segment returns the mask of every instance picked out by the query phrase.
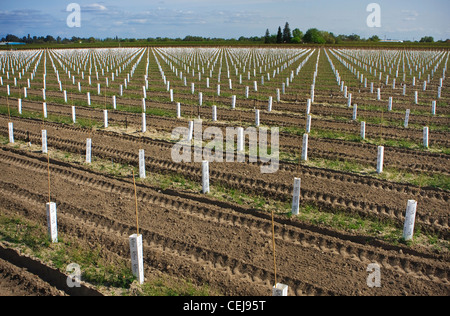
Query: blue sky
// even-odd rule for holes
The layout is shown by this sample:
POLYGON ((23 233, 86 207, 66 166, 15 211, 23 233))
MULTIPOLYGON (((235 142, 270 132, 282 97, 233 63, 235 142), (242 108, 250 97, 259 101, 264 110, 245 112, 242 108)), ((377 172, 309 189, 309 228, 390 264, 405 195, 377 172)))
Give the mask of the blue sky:
POLYGON ((137 38, 160 37, 183 38, 188 35, 209 37, 236 38, 243 36, 263 36, 267 28, 275 34, 279 26, 283 27, 286 22, 290 23, 291 29, 300 28, 303 32, 312 27, 332 32, 336 35, 354 33, 366 38, 376 34, 381 38, 417 40, 424 36, 431 35, 437 40, 450 38, 450 0, 285 0, 150 0, 146 1, 134 0, 108 0, 104 1, 88 0, 71 1, 51 0, 40 1, 34 0, 0 0, 0 38, 10 33, 22 37, 28 35, 44 36, 48 35, 66 37, 74 36, 103 38, 116 36, 137 38), (370 13, 365 9, 372 1, 381 5, 381 28, 369 28, 365 22, 370 13), (68 28, 66 21, 69 14, 66 9, 71 2, 77 2, 81 7, 81 28, 68 28))

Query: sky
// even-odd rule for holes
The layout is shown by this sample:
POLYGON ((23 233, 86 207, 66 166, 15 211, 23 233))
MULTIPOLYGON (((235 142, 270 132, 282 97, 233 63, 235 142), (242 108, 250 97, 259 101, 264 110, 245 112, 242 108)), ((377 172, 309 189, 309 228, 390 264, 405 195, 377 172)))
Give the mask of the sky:
POLYGON ((425 36, 433 36, 435 40, 450 39, 450 0, 263 0, 108 0, 104 1, 88 0, 41 0, 0 0, 0 38, 12 33, 18 37, 28 36, 43 36, 50 35, 54 37, 69 38, 73 36, 103 38, 109 37, 130 38, 143 38, 156 37, 183 38, 188 35, 216 38, 234 38, 256 36, 264 36, 266 29, 275 35, 279 26, 283 27, 287 21, 292 29, 299 28, 304 33, 311 27, 337 34, 356 34, 366 38, 376 35, 383 39, 419 40, 425 36), (80 15, 81 27, 68 27, 67 19, 71 13, 67 11, 67 6, 73 2, 79 4, 81 8, 80 15), (367 6, 372 2, 380 5, 381 27, 368 27, 367 18, 372 13, 367 11, 367 6))

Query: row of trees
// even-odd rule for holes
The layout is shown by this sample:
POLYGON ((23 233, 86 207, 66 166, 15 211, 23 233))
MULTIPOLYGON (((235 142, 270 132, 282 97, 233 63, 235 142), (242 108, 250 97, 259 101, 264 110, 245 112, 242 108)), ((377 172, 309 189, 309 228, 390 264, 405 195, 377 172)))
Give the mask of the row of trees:
MULTIPOLYGON (((337 36, 330 32, 325 31, 321 31, 316 28, 311 28, 304 34, 301 30, 297 28, 292 31, 288 22, 286 22, 284 29, 279 26, 277 34, 271 34, 267 28, 264 38, 264 43, 269 44, 298 44, 302 43, 315 44, 341 44, 347 42, 379 42, 380 39, 376 34, 368 39, 364 39, 355 34, 347 35, 339 35, 337 36)), ((425 36, 419 41, 422 43, 434 43, 434 38, 430 36, 425 36)))
POLYGON ((94 37, 86 38, 72 37, 71 39, 65 38, 64 39, 59 36, 56 38, 50 35, 45 36, 35 36, 31 37, 30 34, 21 38, 11 34, 9 34, 5 37, 1 38, 1 42, 16 42, 28 44, 67 44, 72 43, 87 42, 92 43, 96 41, 94 37))
MULTIPOLYGON (((303 33, 300 29, 295 28, 292 32, 289 23, 286 23, 284 29, 279 26, 277 34, 271 34, 268 28, 264 37, 252 36, 254 37, 246 37, 242 36, 237 39, 209 38, 198 36, 193 36, 189 35, 184 38, 174 38, 176 39, 158 37, 154 38, 141 39, 129 38, 123 39, 117 37, 113 38, 97 39, 93 37, 85 38, 73 37, 69 39, 59 37, 55 38, 50 35, 37 37, 28 35, 21 38, 10 34, 0 40, 3 42, 17 42, 29 44, 67 44, 90 43, 94 43, 98 42, 103 43, 149 43, 182 42, 204 42, 205 44, 222 42, 237 43, 254 43, 277 44, 299 44, 303 43, 310 44, 340 44, 348 42, 379 42, 380 38, 375 35, 368 39, 364 39, 355 34, 349 35, 334 35, 333 33, 312 28, 303 33)), ((420 42, 425 43, 434 43, 434 38, 430 36, 421 38, 420 42)))
POLYGON ((134 38, 121 38, 117 37, 100 39, 92 37, 87 38, 73 37, 69 39, 59 37, 55 38, 50 35, 37 37, 37 36, 30 37, 30 35, 22 37, 18 37, 10 34, 0 39, 1 42, 16 42, 28 44, 67 44, 90 43, 148 43, 183 42, 205 42, 205 44, 213 42, 215 43, 220 42, 252 42, 261 43, 264 39, 258 36, 248 37, 241 36, 240 38, 236 39, 213 38, 189 35, 183 38, 172 38, 162 37, 138 39, 134 38))
POLYGON ((276 35, 275 34, 271 35, 270 31, 267 29, 264 39, 264 43, 269 44, 284 44, 282 43, 291 44, 298 44, 302 43, 317 44, 338 44, 346 42, 356 42, 367 41, 376 42, 380 41, 379 36, 374 36, 367 40, 362 39, 359 35, 354 34, 350 35, 342 35, 336 36, 332 33, 325 31, 321 31, 315 28, 311 28, 304 34, 301 30, 297 28, 292 31, 288 22, 287 22, 283 30, 280 26, 276 35))

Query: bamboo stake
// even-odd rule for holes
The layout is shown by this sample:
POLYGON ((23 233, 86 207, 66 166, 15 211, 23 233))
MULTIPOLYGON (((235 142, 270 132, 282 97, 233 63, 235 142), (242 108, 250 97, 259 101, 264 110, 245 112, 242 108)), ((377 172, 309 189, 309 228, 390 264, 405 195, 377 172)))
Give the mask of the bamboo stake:
POLYGON ((49 203, 51 203, 51 189, 50 172, 50 163, 49 152, 47 149, 47 163, 48 179, 48 187, 49 199, 49 203))
MULTIPOLYGON (((48 182, 48 200, 50 204, 51 202, 51 187, 50 170, 50 161, 49 150, 47 150, 47 164, 48 182)), ((45 127, 45 118, 43 115, 42 122, 42 131, 45 127)))
POLYGON ((273 251, 274 267, 274 271, 275 287, 277 283, 278 285, 277 279, 277 275, 276 258, 276 253, 275 240, 274 223, 274 212, 272 209, 272 233, 273 251))
POLYGON ((9 100, 8 95, 6 96, 7 100, 7 104, 8 112, 9 121, 11 122, 11 115, 10 111, 9 100))
POLYGON ((380 130, 381 145, 382 143, 383 145, 383 128, 384 112, 384 108, 382 108, 381 115, 380 130))
POLYGON ((135 173, 133 168, 133 180, 135 195, 135 199, 136 215, 136 222, 137 232, 137 236, 139 236, 139 230, 138 213, 138 209, 137 192, 135 178, 135 173))

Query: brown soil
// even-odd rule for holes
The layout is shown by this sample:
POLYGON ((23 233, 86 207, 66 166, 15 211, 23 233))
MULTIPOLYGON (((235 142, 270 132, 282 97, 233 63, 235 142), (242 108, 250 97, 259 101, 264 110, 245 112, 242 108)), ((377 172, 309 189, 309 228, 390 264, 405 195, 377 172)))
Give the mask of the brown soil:
MULTIPOLYGON (((238 122, 254 125, 255 115, 253 109, 257 108, 261 110, 261 124, 269 126, 286 127, 292 127, 304 129, 306 125, 306 101, 301 103, 279 104, 273 104, 273 112, 269 113, 266 104, 256 103, 252 101, 241 101, 238 105, 239 109, 231 109, 231 106, 218 107, 218 121, 238 122)), ((410 128, 403 128, 404 113, 364 111, 359 110, 358 114, 360 118, 383 120, 396 126, 382 125, 366 122, 366 137, 398 140, 407 140, 420 144, 423 140, 423 131, 422 126, 433 124, 437 126, 448 127, 450 118, 446 117, 435 117, 419 115, 411 115, 409 120, 410 128), (412 128, 413 124, 420 125, 420 128, 412 128)), ((326 130, 357 135, 360 131, 360 124, 352 120, 352 108, 329 106, 326 99, 326 102, 318 101, 312 107, 310 112, 313 116, 312 129, 326 130), (336 120, 331 117, 340 117, 342 120, 336 120)), ((206 106, 200 107, 182 104, 181 111, 184 116, 198 117, 200 115, 202 119, 211 120, 211 107, 206 106)), ((450 146, 446 132, 431 130, 430 145, 450 146)), ((175 103, 168 103, 147 101, 147 108, 163 109, 175 113, 175 103)), ((117 98, 117 103, 138 109, 142 108, 142 100, 124 99, 117 98)), ((49 113, 62 114, 61 109, 50 109, 51 105, 58 108, 58 104, 48 103, 49 113)), ((93 103, 104 104, 104 98, 100 96, 90 96, 93 103)), ((42 112, 42 103, 37 102, 33 109, 42 112)), ((61 97, 61 92, 48 92, 48 96, 61 97)), ((73 99, 86 100, 85 96, 79 95, 73 99)), ((66 106, 64 112, 71 111, 70 107, 66 106)), ((111 107, 109 98, 107 104, 110 109, 111 107)), ((330 101, 336 104, 336 99, 330 101)), ((226 105, 231 102, 227 99, 226 105)))
MULTIPOLYGON (((147 276, 154 271, 177 278, 191 280, 197 285, 208 285, 224 295, 270 295, 275 280, 272 237, 272 217, 268 212, 229 202, 224 202, 191 190, 162 190, 138 181, 139 225, 144 241, 144 262, 147 276)), ((450 296, 449 252, 440 253, 418 245, 394 244, 360 233, 337 230, 318 224, 310 224, 279 212, 274 217, 278 282, 287 284, 291 295, 450 296), (367 266, 376 262, 381 268, 381 288, 369 288, 367 266)), ((141 115, 109 110, 111 128, 94 130, 24 118, 13 118, 15 139, 25 140, 28 131, 32 143, 41 144, 41 129, 47 129, 49 148, 84 156, 87 138, 93 139, 93 157, 124 164, 137 166, 139 149, 145 149, 147 174, 176 174, 197 182, 202 178, 200 162, 176 164, 171 157, 172 142, 166 138, 175 127, 187 126, 188 121, 199 115, 204 118, 203 127, 253 126, 255 108, 261 109, 261 124, 269 126, 304 129, 305 112, 312 76, 299 75, 270 114, 261 96, 271 96, 281 84, 283 74, 260 88, 260 94, 251 96, 260 100, 243 100, 243 85, 232 91, 224 88, 222 97, 214 96, 215 84, 204 90, 204 102, 218 103, 218 122, 210 122, 211 107, 195 107, 198 96, 182 85, 166 63, 162 63, 176 97, 186 101, 182 106, 183 119, 147 116, 148 133, 130 132, 140 130, 141 115), (230 110, 231 94, 239 95, 237 110, 230 110), (126 122, 130 128, 127 132, 123 128, 126 122)), ((45 204, 48 200, 48 170, 51 176, 51 198, 58 206, 58 231, 87 245, 99 245, 105 254, 129 260, 128 236, 136 232, 135 199, 132 177, 121 178, 94 171, 81 163, 70 163, 52 158, 47 165, 47 156, 3 144, 0 148, 0 210, 7 215, 17 214, 46 227, 45 204)), ((449 236, 449 191, 386 181, 367 176, 282 162, 277 174, 260 173, 261 163, 250 163, 248 157, 245 163, 210 163, 211 186, 220 184, 249 194, 291 203, 294 177, 302 178, 301 205, 313 205, 326 212, 340 212, 392 223, 402 229, 407 199, 418 200, 416 229, 446 240, 449 236)), ((355 103, 379 109, 358 111, 360 117, 369 119, 366 131, 367 138, 398 141, 407 140, 419 145, 422 141, 422 126, 432 124, 430 146, 449 148, 448 131, 450 107, 439 105, 437 117, 428 116, 437 87, 436 78, 429 85, 429 91, 420 92, 421 104, 415 105, 411 97, 412 87, 408 87, 408 96, 402 97, 400 89, 383 88, 382 101, 375 101, 375 96, 353 80, 349 87, 355 103), (408 130, 402 127, 405 109, 414 110, 408 130), (395 100, 394 112, 387 112, 387 97, 393 95, 395 100), (384 125, 369 122, 382 119, 384 125)), ((37 295, 75 295, 55 281, 60 275, 44 282, 46 267, 19 254, 0 250, 0 294, 37 295)), ((312 106, 313 129, 358 135, 360 126, 351 120, 352 114, 334 79, 328 62, 324 55, 320 60, 319 79, 321 83, 316 92, 316 102, 312 106)), ((309 154, 311 158, 357 162, 373 170, 376 163, 377 144, 310 137, 309 154)), ((449 175, 449 155, 386 146, 385 166, 405 171, 449 175)), ((168 99, 154 59, 152 60, 148 108, 162 109, 175 114, 175 104, 164 101, 168 99)), ((123 98, 116 99, 119 104, 139 110, 143 76, 141 68, 123 98)), ((301 149, 301 135, 282 133, 280 137, 280 151, 298 157, 301 149)), ((103 110, 77 106, 77 117, 103 122, 103 110)), ((48 102, 48 113, 67 117, 71 116, 71 106, 48 102)), ((52 69, 47 80, 47 97, 62 98, 52 69)), ((42 102, 23 100, 24 111, 42 112, 42 102)), ((0 114, 0 135, 8 136, 8 117, 0 114)), ((93 104, 105 104, 105 97, 96 95, 95 82, 90 89, 93 104)), ((349 81, 355 77, 332 56, 332 60, 349 81)), ((37 79, 28 91, 29 96, 42 96, 37 79)), ((85 100, 86 81, 82 92, 69 95, 75 100, 85 100)), ((317 55, 301 71, 310 74, 317 55)), ((118 91, 120 76, 108 92, 118 91)), ((442 101, 449 100, 448 89, 444 89, 442 101)), ((85 289, 84 294, 99 295, 95 290, 85 289)), ((12 87, 12 93, 22 92, 18 88, 12 87)), ((10 105, 17 101, 9 98, 10 105)))
MULTIPOLYGON (((323 158, 332 160, 351 161, 374 167, 376 167, 377 145, 361 142, 355 142, 331 139, 310 137, 309 150, 309 157, 318 159, 323 158)), ((385 146, 385 166, 407 171, 436 172, 448 174, 449 159, 448 155, 414 150, 385 146)), ((163 132, 171 134, 176 127, 188 125, 186 119, 178 120, 174 118, 158 117, 147 115, 147 128, 158 133, 163 132)), ((108 116, 110 124, 122 126, 126 125, 141 129, 141 115, 109 110, 108 116)), ((280 151, 288 153, 294 157, 299 157, 302 144, 301 136, 284 133, 280 133, 280 151)), ((395 139, 412 139, 421 143, 424 131, 411 129, 405 130, 383 127, 383 135, 395 139), (392 135, 404 135, 390 137, 388 132, 392 129, 392 135)), ((359 131, 360 127, 358 123, 338 123, 334 121, 316 120, 312 125, 325 124, 327 129, 342 131, 346 129, 351 133, 359 131)), ((99 109, 94 109, 83 107, 77 107, 76 111, 78 118, 92 119, 98 122, 103 122, 103 111, 99 109)), ((219 116, 222 111, 230 113, 229 119, 238 126, 240 121, 246 126, 250 126, 254 117, 254 113, 242 112, 238 115, 230 110, 220 109, 219 116)), ((48 113, 67 117, 71 117, 71 107, 54 104, 48 104, 48 113)), ((448 141, 446 132, 430 132, 430 146, 437 144, 447 146, 448 141)), ((42 105, 36 102, 29 102, 23 101, 23 110, 42 111, 42 105)), ((221 127, 225 136, 225 128, 231 125, 224 122, 213 122, 207 119, 203 124, 204 129, 211 126, 221 127)), ((380 127, 367 125, 366 132, 369 138, 373 130, 375 138, 380 127)), ((279 126, 282 121, 290 122, 290 117, 279 115, 279 121, 273 122, 274 126, 279 126)), ((260 119, 268 121, 266 117, 272 117, 272 114, 263 114, 260 119)), ((298 119, 294 117, 299 127, 303 127, 298 119)), ((202 109, 201 114, 205 117, 206 109, 202 109)))
POLYGON ((0 296, 4 297, 7 296, 58 296, 62 294, 51 286, 42 281, 40 278, 22 269, 15 266, 7 261, 0 259, 0 296))
MULTIPOLYGON (((425 229, 447 236, 449 221, 447 204, 450 195, 446 191, 429 188, 421 188, 395 183, 388 183, 368 177, 322 169, 310 168, 281 162, 278 173, 263 175, 260 171, 261 164, 224 163, 211 164, 211 183, 221 183, 251 193, 287 200, 291 199, 294 176, 302 178, 302 198, 305 203, 311 202, 330 210, 340 208, 366 216, 373 215, 394 219, 401 226, 406 200, 416 198, 422 206, 417 223, 425 229)), ((27 130, 33 143, 40 143, 41 131, 44 125, 47 131, 49 147, 84 155, 86 146, 86 138, 93 138, 93 155, 98 157, 123 163, 137 165, 139 149, 145 149, 147 168, 152 171, 167 173, 177 173, 195 181, 200 181, 201 177, 200 163, 186 163, 178 164, 173 162, 171 154, 173 143, 100 130, 95 131, 51 123, 43 123, 38 121, 21 119, 14 125, 15 137, 25 140, 27 130)), ((5 117, 0 117, 1 126, 7 126, 5 117)), ((7 130, 0 129, 1 134, 7 135, 7 130)))
MULTIPOLYGON (((271 244, 271 223, 269 214, 227 203, 220 203, 207 197, 183 192, 159 192, 145 185, 138 185, 138 195, 141 233, 144 237, 144 261, 146 265, 174 276, 193 279, 221 289, 227 295, 270 295, 270 285, 274 280, 271 244)), ((394 247, 379 241, 368 242, 363 236, 349 235, 306 225, 279 215, 274 218, 277 250, 278 280, 289 285, 293 295, 450 295, 448 279, 448 259, 428 252, 400 246, 394 247), (382 275, 382 288, 371 288, 366 285, 368 263, 380 263, 382 275)), ((50 168, 52 185, 52 200, 58 204, 58 229, 63 233, 94 244, 100 244, 105 249, 127 258, 129 254, 127 237, 135 231, 134 196, 131 179, 116 179, 90 171, 81 166, 51 160, 50 168)), ((0 185, 2 205, 14 203, 19 214, 39 223, 45 224, 45 215, 42 209, 46 203, 47 171, 46 159, 40 154, 27 153, 2 146, 0 185)))

